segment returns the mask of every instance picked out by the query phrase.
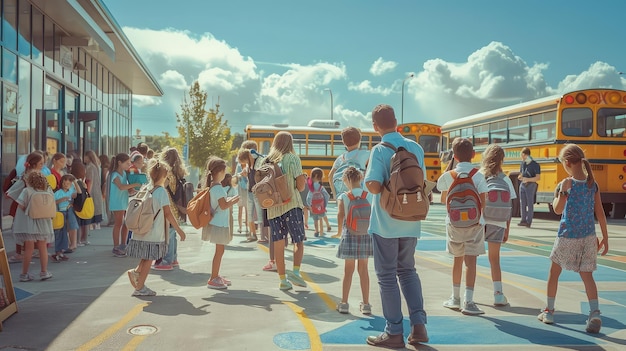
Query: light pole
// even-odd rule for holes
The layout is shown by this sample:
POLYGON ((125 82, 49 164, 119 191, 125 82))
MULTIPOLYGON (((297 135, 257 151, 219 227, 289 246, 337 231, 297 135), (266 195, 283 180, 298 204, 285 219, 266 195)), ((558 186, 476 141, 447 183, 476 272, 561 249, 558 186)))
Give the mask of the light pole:
POLYGON ((412 73, 404 79, 402 83, 402 91, 401 110, 401 124, 403 124, 403 119, 404 101, 404 88, 406 80, 407 80, 414 77, 414 74, 412 73))
POLYGON ((330 112, 331 120, 333 120, 333 97, 332 90, 329 88, 327 88, 323 90, 325 91, 329 91, 330 95, 331 107, 330 112))

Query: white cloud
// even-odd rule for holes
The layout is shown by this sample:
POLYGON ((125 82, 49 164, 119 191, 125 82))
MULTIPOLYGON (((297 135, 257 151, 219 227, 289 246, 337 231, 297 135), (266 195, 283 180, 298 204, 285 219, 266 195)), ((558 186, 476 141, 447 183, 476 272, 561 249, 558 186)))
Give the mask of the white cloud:
POLYGON ((377 94, 382 96, 386 96, 390 95, 393 91, 393 87, 385 87, 381 86, 373 87, 371 81, 365 80, 359 83, 355 83, 349 82, 348 87, 349 90, 355 91, 367 94, 377 94))
POLYGON ((176 89, 182 90, 187 89, 189 85, 186 81, 183 75, 176 71, 172 70, 168 70, 161 74, 159 81, 160 85, 170 87, 176 89))
POLYGON ((381 57, 379 57, 372 65, 369 70, 371 74, 375 76, 379 76, 389 72, 391 72, 397 67, 398 63, 393 61, 386 61, 381 57))

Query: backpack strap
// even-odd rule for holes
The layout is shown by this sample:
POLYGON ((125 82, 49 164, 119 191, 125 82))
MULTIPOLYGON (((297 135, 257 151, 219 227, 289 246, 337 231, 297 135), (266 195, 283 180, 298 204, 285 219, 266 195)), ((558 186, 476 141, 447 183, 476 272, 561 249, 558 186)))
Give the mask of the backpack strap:
POLYGON ((363 191, 361 195, 361 199, 366 199, 366 198, 368 194, 368 193, 367 191, 363 191))
POLYGON ((350 201, 352 201, 356 199, 356 198, 352 192, 353 191, 350 191, 346 192, 346 194, 348 197, 350 201))
POLYGON ((382 145, 386 147, 391 148, 395 153, 397 150, 397 148, 391 144, 387 142, 381 142, 380 145, 382 145))

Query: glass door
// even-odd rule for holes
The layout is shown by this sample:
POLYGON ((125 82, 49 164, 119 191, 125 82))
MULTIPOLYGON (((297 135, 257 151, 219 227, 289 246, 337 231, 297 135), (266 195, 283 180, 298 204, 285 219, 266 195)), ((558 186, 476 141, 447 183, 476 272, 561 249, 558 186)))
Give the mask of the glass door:
POLYGON ((37 120, 38 124, 37 129, 41 134, 40 136, 42 141, 41 145, 45 145, 46 149, 50 156, 58 152, 63 152, 62 145, 63 140, 62 135, 61 105, 62 103, 61 86, 53 82, 46 82, 45 86, 44 101, 44 109, 40 111, 37 111, 37 120))
POLYGON ((65 96, 64 105, 65 124, 64 126, 65 152, 67 155, 71 155, 75 157, 82 157, 82 151, 78 142, 78 123, 77 119, 79 108, 79 102, 78 95, 71 91, 66 89, 64 96, 65 96))

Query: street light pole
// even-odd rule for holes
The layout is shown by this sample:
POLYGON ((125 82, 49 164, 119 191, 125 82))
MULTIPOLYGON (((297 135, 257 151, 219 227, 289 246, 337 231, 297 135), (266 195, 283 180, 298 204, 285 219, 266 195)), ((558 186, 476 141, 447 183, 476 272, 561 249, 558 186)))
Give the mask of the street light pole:
POLYGON ((403 119, 404 101, 404 88, 406 80, 407 80, 414 77, 414 74, 412 73, 404 79, 402 83, 402 89, 401 112, 401 124, 403 124, 403 119))
POLYGON ((326 88, 325 91, 329 91, 330 95, 331 107, 330 112, 331 120, 333 120, 333 97, 332 90, 330 88, 326 88))

